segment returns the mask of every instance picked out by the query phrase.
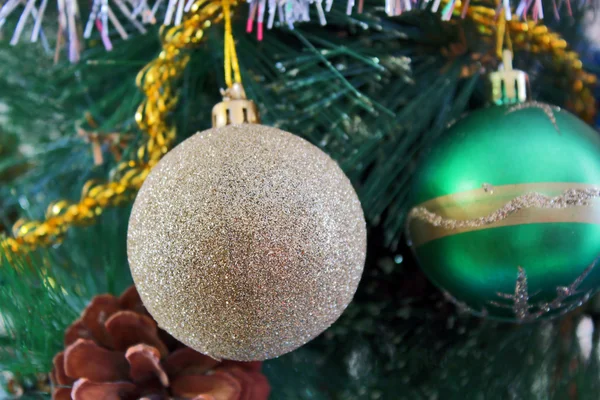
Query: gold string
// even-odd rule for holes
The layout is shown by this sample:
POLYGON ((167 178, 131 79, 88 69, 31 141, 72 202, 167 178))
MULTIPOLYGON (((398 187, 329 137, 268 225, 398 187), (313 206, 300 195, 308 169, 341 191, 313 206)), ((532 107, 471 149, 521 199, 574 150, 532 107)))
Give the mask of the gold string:
POLYGON ((225 30, 224 41, 224 64, 225 80, 228 87, 232 86, 234 82, 232 79, 232 72, 233 72, 235 83, 242 83, 238 59, 232 30, 231 19, 230 0, 223 0, 223 13, 225 30))
POLYGON ((496 56, 498 59, 502 59, 502 55, 504 48, 504 43, 505 35, 507 34, 506 29, 506 19, 504 13, 501 11, 498 17, 498 21, 496 31, 496 56))

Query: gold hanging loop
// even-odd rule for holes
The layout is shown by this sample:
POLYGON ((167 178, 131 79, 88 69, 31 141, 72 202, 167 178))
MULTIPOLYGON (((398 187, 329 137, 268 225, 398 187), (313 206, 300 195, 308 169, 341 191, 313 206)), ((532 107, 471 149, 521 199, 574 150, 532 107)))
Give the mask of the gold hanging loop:
POLYGON ((256 123, 260 123, 260 119, 257 106, 253 101, 247 99, 246 94, 241 82, 241 76, 239 64, 232 31, 231 18, 231 14, 229 0, 223 0, 223 12, 225 32, 224 35, 224 73, 227 86, 227 90, 220 90, 224 100, 214 106, 212 112, 212 127, 220 127, 232 124, 256 123))

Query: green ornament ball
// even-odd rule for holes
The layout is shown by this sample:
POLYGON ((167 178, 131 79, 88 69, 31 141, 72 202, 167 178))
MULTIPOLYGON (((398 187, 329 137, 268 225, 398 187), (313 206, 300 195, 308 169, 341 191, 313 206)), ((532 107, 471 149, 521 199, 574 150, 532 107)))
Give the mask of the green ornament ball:
POLYGON ((532 102, 511 106, 497 106, 479 110, 456 122, 426 154, 415 175, 407 222, 407 235, 411 246, 424 272, 458 306, 476 315, 516 322, 527 322, 563 314, 582 304, 600 288, 600 265, 595 265, 600 253, 600 134, 567 111, 542 103, 532 102))

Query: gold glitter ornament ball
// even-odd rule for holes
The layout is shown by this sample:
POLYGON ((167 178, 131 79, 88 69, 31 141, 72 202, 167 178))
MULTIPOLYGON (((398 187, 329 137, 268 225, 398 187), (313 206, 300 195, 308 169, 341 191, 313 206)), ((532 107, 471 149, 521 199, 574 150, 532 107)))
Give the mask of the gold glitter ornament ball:
POLYGON ((131 272, 144 304, 162 328, 187 345, 211 357, 244 361, 269 359, 289 352, 308 342, 329 327, 341 314, 352 299, 362 274, 366 249, 366 227, 360 203, 350 182, 335 162, 321 150, 303 139, 283 131, 262 125, 244 124, 215 128, 196 134, 169 152, 149 174, 135 201, 129 223, 127 247, 131 272))

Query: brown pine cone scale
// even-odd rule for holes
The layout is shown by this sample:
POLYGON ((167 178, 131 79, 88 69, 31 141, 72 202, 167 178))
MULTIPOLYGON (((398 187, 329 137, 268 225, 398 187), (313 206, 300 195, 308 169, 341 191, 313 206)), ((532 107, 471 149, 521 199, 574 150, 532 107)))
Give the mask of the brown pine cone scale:
POLYGON ((265 376, 260 372, 261 362, 218 361, 199 353, 177 341, 160 328, 145 309, 133 285, 118 298, 111 295, 100 295, 95 297, 84 311, 80 319, 74 322, 65 332, 65 350, 54 357, 51 378, 53 385, 53 399, 58 400, 159 400, 182 399, 205 400, 266 400, 270 392, 270 386, 265 376))

